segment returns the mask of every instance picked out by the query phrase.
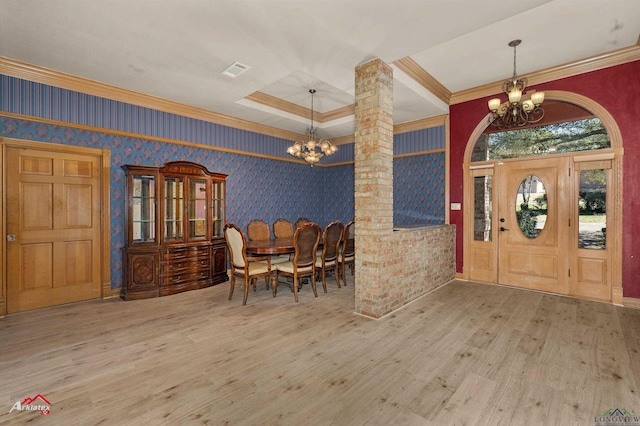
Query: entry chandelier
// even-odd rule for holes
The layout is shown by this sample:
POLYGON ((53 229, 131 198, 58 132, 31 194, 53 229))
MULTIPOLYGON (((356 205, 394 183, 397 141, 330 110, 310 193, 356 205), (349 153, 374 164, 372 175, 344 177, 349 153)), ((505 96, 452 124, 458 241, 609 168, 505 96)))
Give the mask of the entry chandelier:
POLYGON ((492 114, 490 120, 492 125, 499 128, 507 128, 515 126, 522 126, 539 122, 544 116, 544 111, 541 106, 544 100, 544 92, 536 92, 534 91, 529 94, 523 95, 524 90, 528 82, 526 78, 516 78, 516 47, 522 42, 519 39, 511 41, 508 45, 514 49, 514 62, 513 75, 512 79, 505 81, 503 85, 503 90, 508 96, 508 101, 502 103, 499 98, 495 98, 488 101, 488 107, 492 114))
POLYGON ((287 149, 287 153, 294 157, 303 159, 311 165, 311 167, 320 160, 323 156, 327 156, 331 155, 337 151, 337 147, 326 140, 319 137, 318 128, 314 127, 313 114, 314 116, 313 99, 316 89, 310 89, 309 92, 311 95, 311 124, 305 133, 307 137, 305 140, 295 142, 294 144, 287 149))

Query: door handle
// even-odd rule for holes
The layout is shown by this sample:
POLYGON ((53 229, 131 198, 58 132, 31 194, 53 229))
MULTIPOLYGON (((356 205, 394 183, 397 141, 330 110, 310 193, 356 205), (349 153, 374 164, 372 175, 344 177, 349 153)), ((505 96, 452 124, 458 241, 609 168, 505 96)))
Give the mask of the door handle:
POLYGON ((6 236, 6 240, 9 242, 16 241, 16 236, 14 234, 10 234, 6 236))
POLYGON ((503 232, 501 231, 506 231, 510 229, 504 227, 500 227, 500 231, 503 232))

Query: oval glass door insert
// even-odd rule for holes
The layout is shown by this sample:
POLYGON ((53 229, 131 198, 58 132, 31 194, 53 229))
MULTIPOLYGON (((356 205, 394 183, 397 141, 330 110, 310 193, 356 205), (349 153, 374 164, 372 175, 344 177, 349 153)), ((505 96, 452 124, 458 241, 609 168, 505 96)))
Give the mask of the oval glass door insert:
POLYGON ((529 175, 522 180, 517 192, 515 209, 519 227, 522 232, 527 238, 532 239, 536 238, 544 228, 547 216, 547 196, 544 184, 540 178, 534 175, 529 175))

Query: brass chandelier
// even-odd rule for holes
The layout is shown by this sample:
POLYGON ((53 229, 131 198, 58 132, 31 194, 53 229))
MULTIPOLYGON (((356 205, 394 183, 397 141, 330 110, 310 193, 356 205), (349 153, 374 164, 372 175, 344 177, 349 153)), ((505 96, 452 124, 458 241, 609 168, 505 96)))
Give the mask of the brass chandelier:
POLYGON ((499 98, 495 98, 488 101, 488 107, 492 114, 490 118, 490 124, 498 128, 508 128, 516 126, 522 126, 539 122, 544 116, 544 111, 541 106, 544 100, 544 92, 538 92, 534 91, 529 94, 522 95, 528 83, 527 78, 516 78, 516 47, 521 43, 521 39, 511 41, 508 45, 514 49, 514 60, 513 77, 503 83, 503 90, 508 96, 508 101, 502 103, 499 98))
POLYGON ((305 133, 307 137, 305 140, 295 142, 294 144, 287 149, 287 153, 294 157, 303 159, 313 167, 315 163, 319 162, 322 157, 331 155, 337 151, 337 147, 333 145, 327 140, 320 138, 318 130, 314 125, 313 118, 314 113, 313 104, 313 97, 316 92, 315 88, 308 91, 311 95, 311 122, 310 126, 305 133))

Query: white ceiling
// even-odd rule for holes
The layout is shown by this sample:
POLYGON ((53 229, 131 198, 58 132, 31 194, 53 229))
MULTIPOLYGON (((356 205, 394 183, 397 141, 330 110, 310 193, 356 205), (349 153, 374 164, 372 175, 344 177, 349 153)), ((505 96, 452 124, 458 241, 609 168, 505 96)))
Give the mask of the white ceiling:
MULTIPOLYGON (((311 100, 308 89, 316 88, 314 107, 317 112, 332 111, 354 103, 354 67, 376 57, 390 63, 408 56, 452 93, 509 78, 513 71, 513 51, 507 43, 516 38, 524 40, 518 48, 517 74, 524 74, 637 44, 640 33, 640 0, 412 0, 1 0, 0 5, 0 55, 17 60, 285 130, 304 133, 310 120, 244 98, 257 91, 309 109, 311 100), (220 73, 235 60, 251 68, 235 79, 220 73)), ((394 68, 394 122, 398 124, 447 113, 448 106, 398 69, 394 68)), ((352 116, 317 124, 323 136, 332 138, 354 133, 352 116)))

